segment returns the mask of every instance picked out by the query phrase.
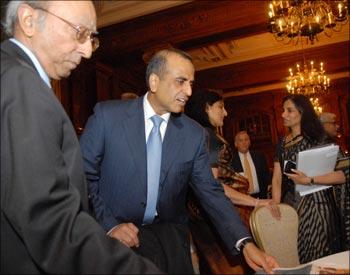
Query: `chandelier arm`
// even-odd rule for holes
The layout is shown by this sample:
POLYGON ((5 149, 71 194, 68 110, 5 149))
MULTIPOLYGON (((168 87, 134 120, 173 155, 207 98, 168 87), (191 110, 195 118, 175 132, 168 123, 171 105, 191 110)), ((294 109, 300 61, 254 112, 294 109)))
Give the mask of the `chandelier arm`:
POLYGON ((312 44, 319 39, 317 35, 324 32, 328 37, 332 31, 336 32, 341 31, 341 27, 348 22, 348 0, 334 0, 326 2, 321 0, 304 0, 282 1, 274 1, 270 0, 269 5, 269 31, 274 34, 277 41, 281 41, 285 44, 289 44, 292 41, 297 41, 296 44, 303 40, 298 37, 299 36, 305 37, 308 45, 309 41, 312 44), (288 42, 284 43, 286 39, 288 42))

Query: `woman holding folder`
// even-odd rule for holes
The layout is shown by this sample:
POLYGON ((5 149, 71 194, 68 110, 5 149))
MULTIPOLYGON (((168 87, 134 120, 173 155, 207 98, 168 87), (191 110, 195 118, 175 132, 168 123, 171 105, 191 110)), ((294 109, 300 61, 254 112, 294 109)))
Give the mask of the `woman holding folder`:
POLYGON ((274 169, 272 181, 272 194, 273 200, 277 203, 283 202, 292 206, 297 210, 299 218, 298 248, 300 263, 305 263, 340 251, 339 224, 339 218, 337 211, 332 188, 325 189, 303 196, 295 191, 296 184, 310 185, 317 184, 341 184, 345 182, 345 176, 343 171, 336 171, 313 177, 309 177, 300 171, 293 169, 287 173, 285 170, 285 164, 287 161, 296 162, 297 154, 300 152, 326 143, 326 134, 308 98, 302 95, 296 94, 286 96, 283 100, 283 110, 282 117, 285 125, 289 131, 286 136, 282 138, 277 147, 275 156, 274 169))

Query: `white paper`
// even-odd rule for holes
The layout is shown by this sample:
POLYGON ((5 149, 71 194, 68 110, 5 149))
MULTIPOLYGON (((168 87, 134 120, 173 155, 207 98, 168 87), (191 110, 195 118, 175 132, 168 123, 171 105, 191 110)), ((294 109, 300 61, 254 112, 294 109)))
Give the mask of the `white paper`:
MULTIPOLYGON (((297 156, 297 170, 301 171, 307 175, 308 177, 312 177, 325 174, 334 171, 335 166, 336 164, 339 147, 340 146, 332 144, 330 145, 324 146, 311 149, 299 152, 297 156)), ((325 189, 332 186, 326 185, 320 185, 318 184, 309 186, 305 185, 297 184, 296 189, 300 194, 302 196, 325 189)))

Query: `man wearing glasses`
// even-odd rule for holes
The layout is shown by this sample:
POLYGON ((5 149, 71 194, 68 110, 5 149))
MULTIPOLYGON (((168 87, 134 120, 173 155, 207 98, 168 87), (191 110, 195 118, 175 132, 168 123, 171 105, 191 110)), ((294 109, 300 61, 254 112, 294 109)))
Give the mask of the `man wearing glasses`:
POLYGON ((4 24, 4 29, 11 38, 1 43, 1 274, 38 274, 42 273, 61 274, 99 274, 161 273, 158 269, 147 260, 138 256, 121 243, 106 236, 105 232, 88 213, 87 190, 79 145, 71 122, 51 89, 50 79, 59 79, 69 76, 72 70, 78 66, 82 58, 90 58, 92 53, 100 45, 96 36, 96 16, 93 4, 89 1, 10 1, 7 7, 4 24))
POLYGON ((334 113, 324 112, 326 113, 321 113, 319 117, 320 120, 323 125, 324 129, 329 137, 334 140, 336 140, 337 136, 338 136, 339 126, 336 121, 336 116, 334 113))

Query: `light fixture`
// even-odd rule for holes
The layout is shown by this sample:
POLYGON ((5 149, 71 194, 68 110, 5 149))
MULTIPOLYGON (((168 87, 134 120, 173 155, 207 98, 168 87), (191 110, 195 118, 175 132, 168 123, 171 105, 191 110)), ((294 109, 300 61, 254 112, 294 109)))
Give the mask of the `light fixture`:
POLYGON ((268 27, 270 32, 273 33, 278 41, 285 41, 288 43, 294 40, 296 44, 304 37, 313 44, 318 34, 324 32, 327 36, 331 36, 332 31, 341 31, 342 25, 347 24, 348 18, 348 0, 342 0, 319 1, 313 0, 291 0, 289 1, 284 0, 280 1, 270 1, 268 14, 269 16, 269 23, 268 27))
POLYGON ((319 115, 322 113, 322 108, 319 103, 319 98, 317 97, 310 97, 309 99, 311 103, 312 104, 314 109, 318 116, 319 115))
POLYGON ((303 94, 309 97, 326 93, 330 85, 330 80, 325 73, 324 67, 323 66, 323 62, 320 62, 320 68, 318 71, 315 67, 313 61, 310 61, 310 66, 308 66, 304 59, 303 65, 303 69, 301 69, 299 64, 296 65, 296 70, 294 73, 292 68, 289 68, 289 74, 288 79, 287 77, 288 82, 286 86, 288 93, 297 94, 303 94))

